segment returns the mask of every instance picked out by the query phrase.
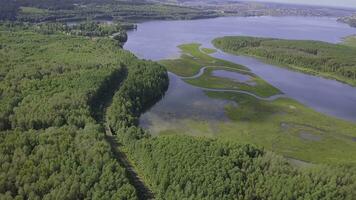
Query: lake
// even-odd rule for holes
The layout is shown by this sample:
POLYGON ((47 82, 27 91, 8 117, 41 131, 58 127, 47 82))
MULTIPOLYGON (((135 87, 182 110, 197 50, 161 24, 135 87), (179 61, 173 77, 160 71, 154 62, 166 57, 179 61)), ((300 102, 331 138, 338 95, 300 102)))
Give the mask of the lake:
MULTIPOLYGON (((356 29, 352 28, 345 24, 338 23, 335 18, 299 17, 269 17, 228 17, 209 19, 186 21, 154 21, 138 24, 137 30, 128 32, 129 39, 124 48, 129 50, 139 57, 146 59, 157 60, 179 56, 179 50, 177 46, 184 43, 199 42, 205 47, 212 47, 211 40, 217 37, 225 36, 238 35, 265 37, 288 39, 319 40, 334 43, 340 42, 342 38, 349 35, 356 34, 356 29)), ((251 71, 267 81, 274 86, 278 88, 289 97, 294 99, 320 112, 340 118, 352 121, 356 121, 356 88, 336 81, 304 74, 264 63, 252 58, 227 54, 220 51, 212 55, 215 57, 222 58, 248 67, 251 71)), ((175 94, 177 87, 170 87, 164 99, 147 113, 143 117, 156 112, 163 112, 167 107, 161 105, 175 106, 178 108, 183 105, 175 104, 172 100, 171 95, 175 94)), ((190 99, 182 101, 188 103, 190 99)))

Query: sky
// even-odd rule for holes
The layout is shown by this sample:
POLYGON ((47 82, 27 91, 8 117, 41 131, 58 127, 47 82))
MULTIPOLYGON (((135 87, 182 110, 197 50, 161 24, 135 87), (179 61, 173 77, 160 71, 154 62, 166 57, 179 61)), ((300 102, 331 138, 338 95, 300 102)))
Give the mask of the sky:
POLYGON ((306 4, 313 5, 333 6, 344 7, 349 7, 356 8, 356 0, 252 0, 250 1, 268 2, 288 3, 306 4))

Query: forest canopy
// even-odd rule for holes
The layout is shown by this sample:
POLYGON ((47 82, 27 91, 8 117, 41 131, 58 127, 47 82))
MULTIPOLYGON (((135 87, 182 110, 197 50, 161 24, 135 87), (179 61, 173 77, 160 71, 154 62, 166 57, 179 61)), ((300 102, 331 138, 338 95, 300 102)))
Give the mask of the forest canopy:
POLYGON ((107 37, 93 39, 86 37, 69 35, 60 33, 44 34, 37 32, 34 27, 17 24, 5 24, 0 27, 0 58, 1 62, 0 75, 0 158, 1 162, 0 173, 0 199, 137 199, 137 191, 131 184, 126 175, 126 170, 117 161, 112 153, 110 145, 106 142, 104 130, 99 120, 107 97, 115 92, 125 78, 127 69, 130 65, 140 61, 135 56, 119 47, 116 41, 107 37))
POLYGON ((0 0, 0 20, 16 20, 28 22, 61 21, 82 21, 88 19, 113 19, 121 21, 136 21, 152 19, 190 19, 214 17, 218 16, 217 12, 195 8, 191 8, 174 5, 156 3, 143 0, 78 0, 0 0))

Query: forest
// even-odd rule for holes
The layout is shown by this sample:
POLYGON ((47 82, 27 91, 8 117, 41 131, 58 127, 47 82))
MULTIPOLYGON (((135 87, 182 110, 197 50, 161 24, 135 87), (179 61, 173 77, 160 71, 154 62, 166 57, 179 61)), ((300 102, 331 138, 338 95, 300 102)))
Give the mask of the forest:
POLYGON ((216 47, 230 53, 254 56, 287 67, 304 72, 322 76, 338 80, 352 85, 356 85, 356 56, 355 58, 356 48, 340 44, 334 44, 323 42, 313 41, 286 40, 266 38, 243 37, 237 36, 235 37, 230 37, 216 38, 213 42, 216 47))
MULTIPOLYGON (((0 26, 0 56, 1 64, 0 95, 0 116, 0 158, 1 162, 0 173, 0 199, 137 199, 137 191, 131 184, 126 175, 126 170, 114 158, 110 145, 106 142, 104 129, 101 121, 104 103, 110 99, 126 76, 127 69, 145 61, 140 61, 132 54, 121 49, 115 40, 107 37, 91 38, 60 33, 44 34, 37 32, 35 27, 14 24, 11 26, 7 23, 0 26)), ((146 63, 147 67, 154 64, 146 63)))
POLYGON ((191 8, 174 5, 170 5, 154 3, 143 0, 137 0, 133 1, 129 0, 105 0, 103 1, 97 0, 18 0, 0 0, 0 19, 5 20, 16 20, 28 22, 61 21, 76 21, 90 19, 112 19, 122 21, 135 21, 158 19, 190 19, 216 17, 220 14, 215 12, 196 8, 191 8))
POLYGON ((95 92, 106 79, 111 74, 124 67, 123 63, 135 58, 132 54, 122 50, 111 38, 99 38, 94 41, 89 38, 77 36, 68 36, 64 34, 43 35, 32 31, 25 31, 21 30, 13 32, 10 28, 4 28, 0 37, 1 43, 0 50, 2 63, 1 72, 1 110, 0 125, 1 130, 19 128, 22 130, 47 128, 52 126, 73 125, 79 127, 83 127, 94 120, 91 117, 90 108, 87 102, 92 98, 95 92))
POLYGON ((125 175, 125 169, 120 166, 112 156, 109 145, 104 141, 102 131, 99 126, 93 124, 81 129, 71 126, 64 126, 60 128, 53 127, 45 130, 17 131, 19 130, 0 132, 0 159, 1 163, 0 174, 0 199, 6 200, 15 199, 137 199, 135 188, 130 184, 125 175))

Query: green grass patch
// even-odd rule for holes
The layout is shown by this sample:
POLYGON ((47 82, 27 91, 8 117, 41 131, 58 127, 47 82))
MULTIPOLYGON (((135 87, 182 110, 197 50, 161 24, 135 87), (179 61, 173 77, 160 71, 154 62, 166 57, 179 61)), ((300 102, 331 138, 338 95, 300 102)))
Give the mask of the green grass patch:
POLYGON ((20 10, 21 8, 21 13, 24 14, 33 14, 37 15, 42 14, 46 14, 50 12, 46 9, 42 9, 34 7, 21 7, 20 10))
POLYGON ((179 59, 169 60, 164 60, 159 63, 163 64, 170 71, 181 76, 186 77, 192 76, 198 73, 202 67, 208 67, 205 71, 203 75, 197 78, 193 79, 185 79, 186 82, 193 85, 206 88, 221 89, 227 89, 242 90, 250 92, 263 97, 268 97, 276 94, 280 94, 280 91, 269 84, 262 79, 252 73, 246 68, 243 66, 226 61, 225 60, 217 59, 203 52, 200 47, 202 45, 195 43, 190 44, 186 44, 178 46, 182 50, 182 54, 179 59), (254 83, 256 85, 252 85, 245 82, 238 82, 228 78, 224 78, 213 76, 212 72, 217 69, 222 69, 228 71, 242 73, 248 75, 252 78, 250 83, 254 83))
POLYGON ((220 67, 214 68, 207 68, 202 76, 195 79, 190 79, 184 80, 188 83, 197 86, 201 87, 219 89, 223 89, 242 90, 251 92, 262 97, 267 97, 281 93, 279 90, 272 86, 262 79, 252 73, 239 70, 229 69, 224 68, 220 67), (250 83, 253 83, 253 85, 249 84, 246 82, 238 82, 228 78, 224 78, 213 76, 212 73, 215 70, 219 70, 219 69, 247 75, 251 77, 250 83))
POLYGON ((212 54, 217 52, 217 50, 216 49, 206 48, 201 48, 201 51, 207 54, 212 54))
POLYGON ((179 46, 182 52, 182 56, 178 59, 168 60, 163 60, 159 62, 164 65, 168 70, 180 76, 192 76, 199 72, 200 69, 205 66, 222 66, 240 69, 249 70, 243 66, 239 65, 220 59, 216 59, 201 51, 200 48, 201 44, 193 43, 189 44, 184 44, 179 46))

